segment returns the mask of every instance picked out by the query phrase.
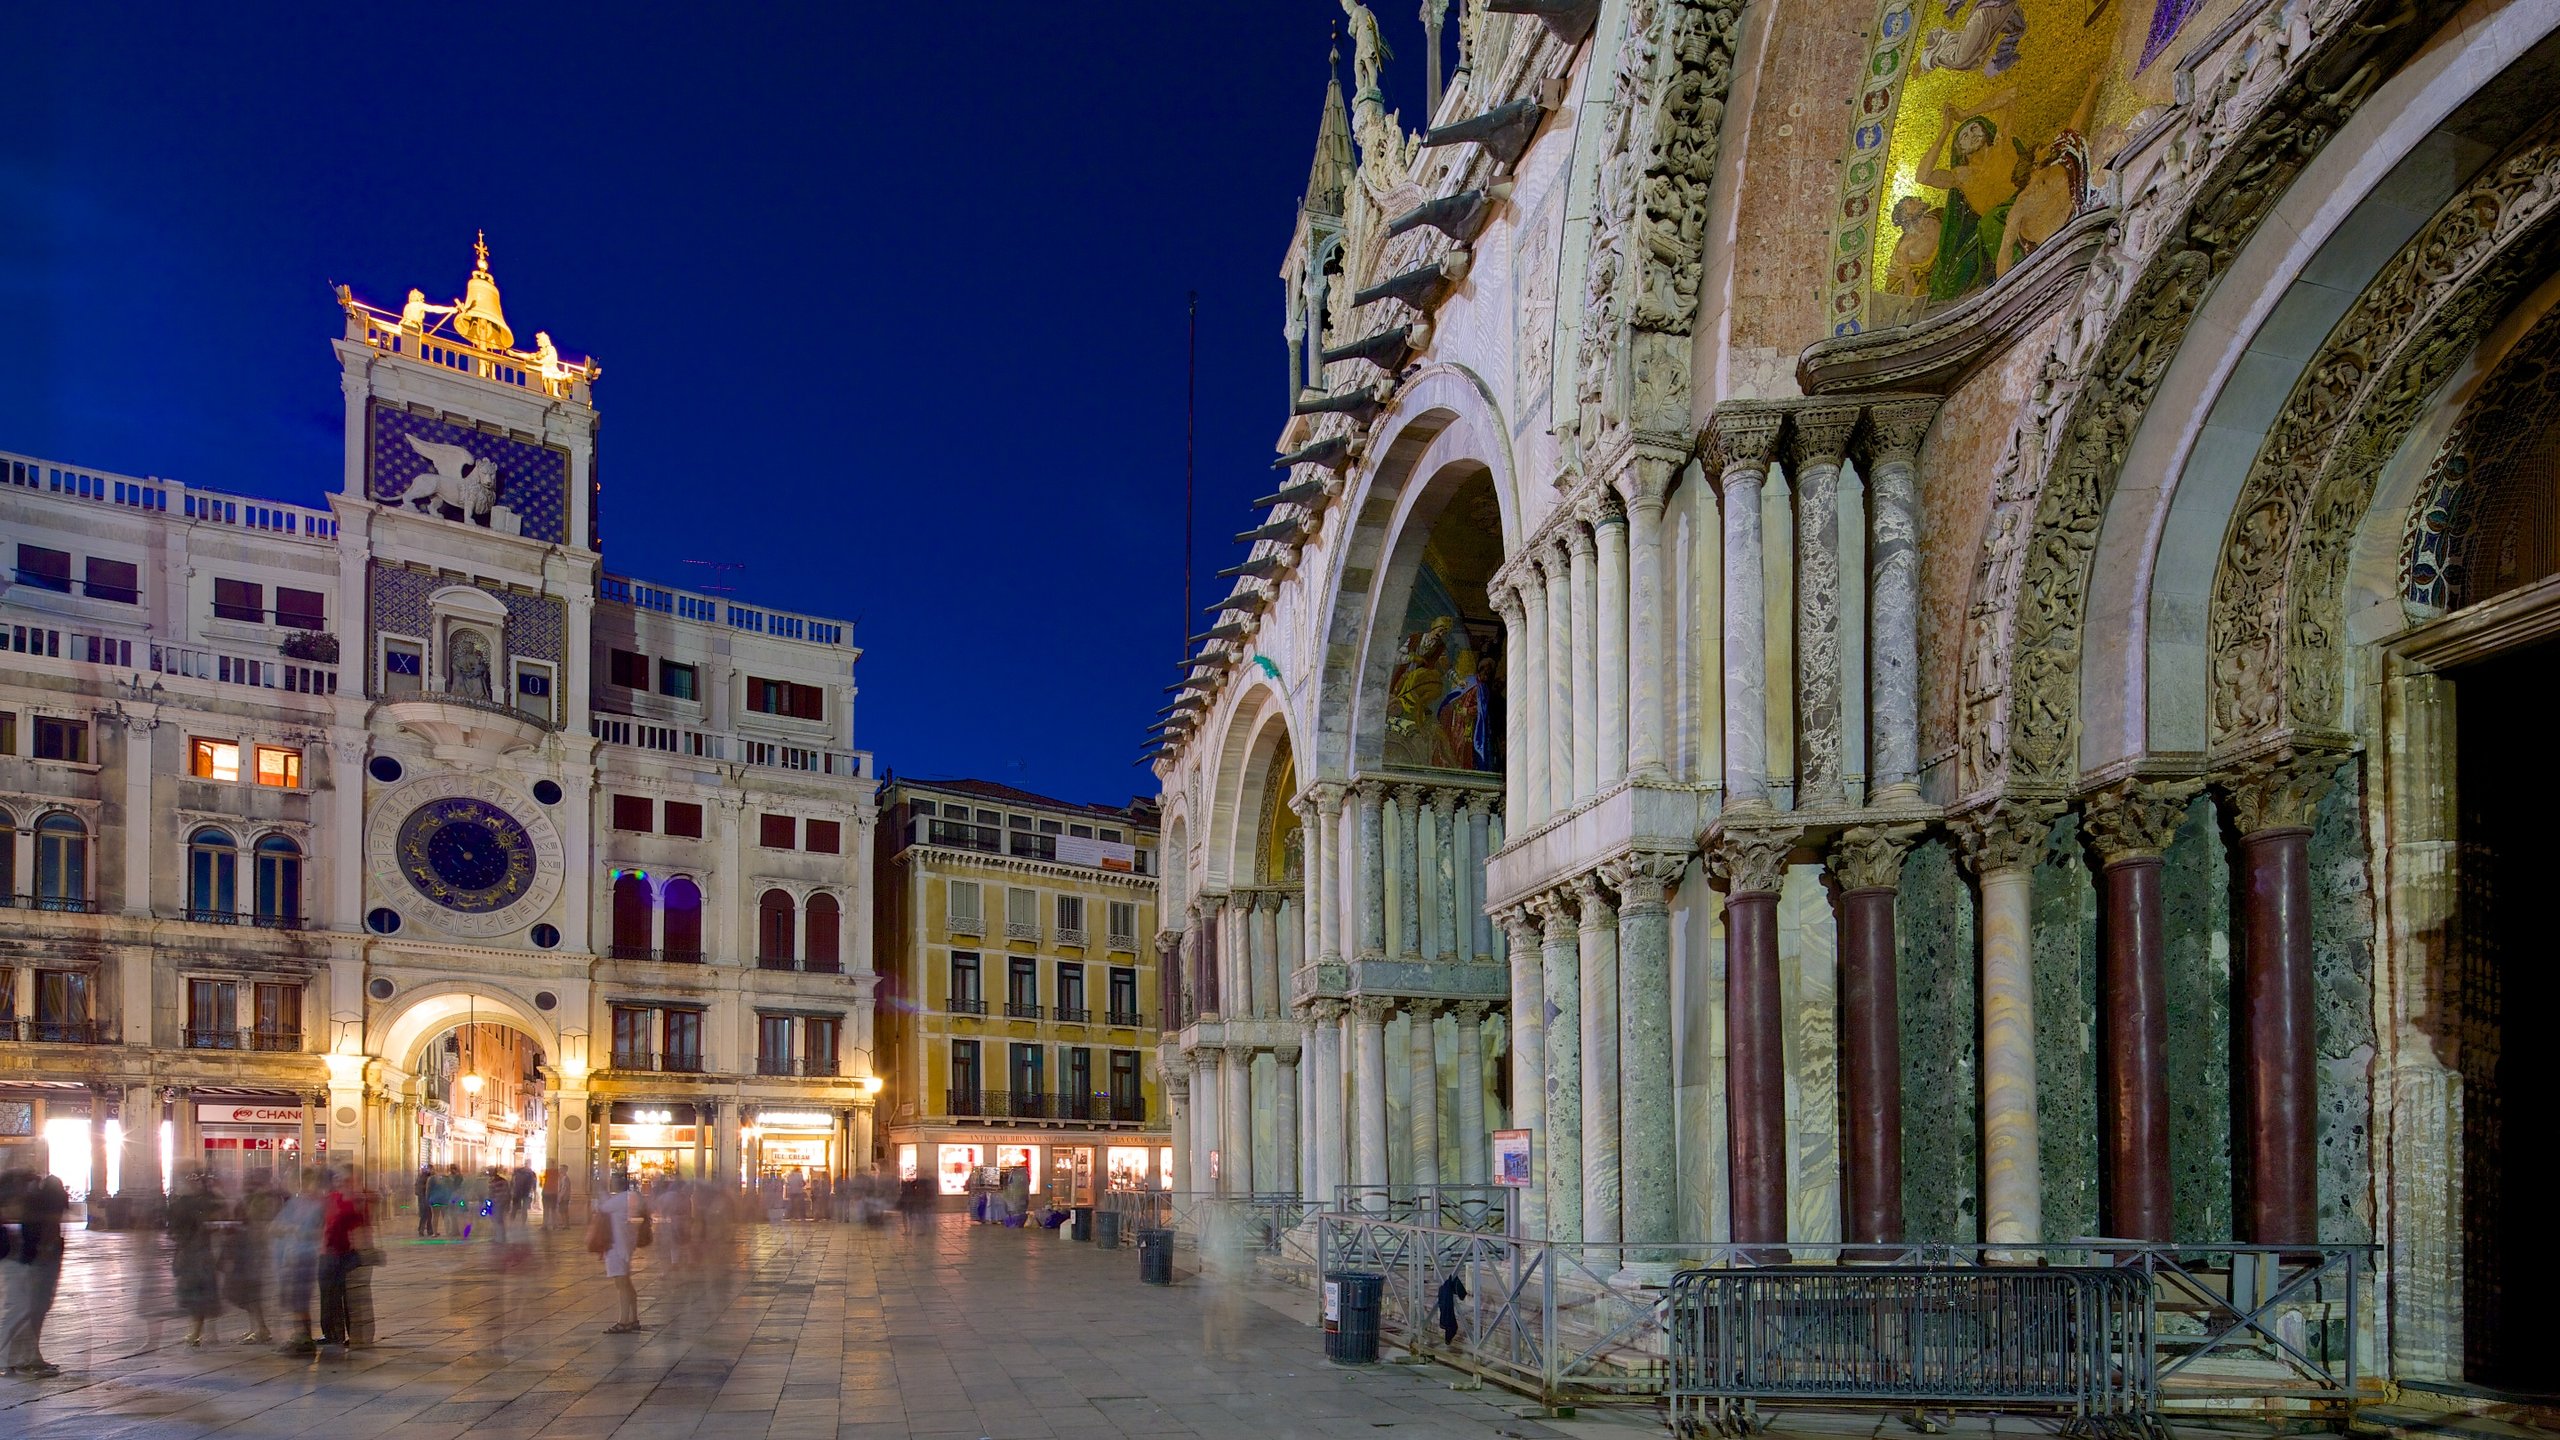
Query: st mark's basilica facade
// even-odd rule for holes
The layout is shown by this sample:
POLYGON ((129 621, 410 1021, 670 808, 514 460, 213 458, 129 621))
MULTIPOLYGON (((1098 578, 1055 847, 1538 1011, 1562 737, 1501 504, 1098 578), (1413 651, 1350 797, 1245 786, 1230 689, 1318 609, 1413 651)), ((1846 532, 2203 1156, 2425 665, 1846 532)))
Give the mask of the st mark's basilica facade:
POLYGON ((2560 1098, 2554 1046, 2532 1039, 2555 994, 2524 899, 2546 846, 2529 762, 2560 604, 2554 449, 2560 375, 2560 7, 2436 0, 1990 0, 1816 5, 1698 0, 1467 0, 1455 10, 1459 65, 1424 117, 1387 111, 1375 18, 1354 0, 1282 274, 1288 375, 1273 489, 1160 724, 1168 1085, 1181 1188, 1327 1196, 1518 1178, 1524 1234, 1616 1246, 1633 1270, 1705 1243, 2041 1246, 2094 1236, 2227 1247, 2232 1285, 2322 1247, 2366 1282, 2341 1308, 2294 1304, 2287 1324, 2345 1325, 2370 1374, 2435 1383, 2528 1383, 2551 1339, 2534 1117, 2560 1098))
POLYGON ((606 1174, 833 1179, 873 1162, 871 897, 876 781, 853 736, 855 640, 850 625, 607 573, 600 560, 593 363, 563 360, 546 332, 518 346, 484 248, 455 302, 380 309, 340 290, 345 469, 326 509, 284 504, 14 454, 0 460, 0 519, 14 566, 0 606, 0 1102, 0 1145, 46 1145, 79 1192, 157 1198, 175 1171, 282 1175, 326 1160, 386 1181, 424 1163, 545 1168, 574 1201, 606 1174))

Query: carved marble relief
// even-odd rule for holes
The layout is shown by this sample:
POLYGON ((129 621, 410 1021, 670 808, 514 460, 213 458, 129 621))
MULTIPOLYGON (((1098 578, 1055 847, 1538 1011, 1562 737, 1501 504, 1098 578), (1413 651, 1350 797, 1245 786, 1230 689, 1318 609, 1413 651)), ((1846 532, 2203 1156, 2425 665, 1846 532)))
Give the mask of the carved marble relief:
POLYGON ((2043 1235, 2056 1238, 2100 1233, 2097 1019, 2097 899, 2075 821, 2067 815, 2055 823, 2032 875, 2032 958, 2043 1235))
POLYGON ((1916 847, 1904 865, 1898 889, 1896 921, 1903 1110, 1902 1137, 1906 1234, 1913 1241, 1972 1242, 1981 1239, 1977 946, 1974 902, 1951 845, 1935 838, 1916 847))

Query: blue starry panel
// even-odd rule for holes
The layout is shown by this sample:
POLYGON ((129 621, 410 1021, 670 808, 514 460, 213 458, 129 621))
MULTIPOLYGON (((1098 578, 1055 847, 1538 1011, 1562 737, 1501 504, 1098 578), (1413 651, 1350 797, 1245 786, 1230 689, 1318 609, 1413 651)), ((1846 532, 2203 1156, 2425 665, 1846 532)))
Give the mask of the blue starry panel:
MULTIPOLYGON (((377 403, 371 407, 370 496, 382 504, 397 504, 421 476, 433 473, 431 461, 407 442, 407 436, 434 445, 461 446, 481 461, 497 467, 496 503, 518 515, 524 537, 565 544, 568 456, 561 449, 529 444, 377 403)), ((410 508, 463 520, 458 511, 429 499, 410 508)))

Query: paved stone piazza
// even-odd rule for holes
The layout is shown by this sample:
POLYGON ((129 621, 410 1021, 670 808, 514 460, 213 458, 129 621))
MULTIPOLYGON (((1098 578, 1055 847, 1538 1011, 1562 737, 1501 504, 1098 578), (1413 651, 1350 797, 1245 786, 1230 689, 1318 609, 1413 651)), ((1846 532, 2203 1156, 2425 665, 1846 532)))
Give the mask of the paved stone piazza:
MULTIPOLYGON (((0 1380, 0 1435, 108 1440, 201 1436, 448 1437, 844 1437, 976 1437, 1255 1436, 1545 1437, 1568 1433, 1521 1417, 1528 1403, 1497 1390, 1456 1391, 1453 1372, 1423 1365, 1331 1366, 1305 1300, 1199 1280, 1183 1256, 1173 1288, 1142 1287, 1134 1254, 943 1218, 915 1234, 835 1224, 753 1225, 696 1280, 679 1280, 661 1246, 640 1254, 643 1335, 607 1335, 612 1299, 577 1227, 539 1228, 516 1270, 496 1245, 391 1238, 374 1283, 377 1344, 336 1358, 297 1359, 242 1342, 246 1317, 226 1312, 217 1342, 190 1350, 183 1319, 150 1320, 170 1307, 165 1251, 157 1237, 75 1232, 45 1351, 66 1373, 54 1381, 0 1380)), ((1660 1434, 1649 1416, 1604 1423, 1615 1434, 1660 1434)))

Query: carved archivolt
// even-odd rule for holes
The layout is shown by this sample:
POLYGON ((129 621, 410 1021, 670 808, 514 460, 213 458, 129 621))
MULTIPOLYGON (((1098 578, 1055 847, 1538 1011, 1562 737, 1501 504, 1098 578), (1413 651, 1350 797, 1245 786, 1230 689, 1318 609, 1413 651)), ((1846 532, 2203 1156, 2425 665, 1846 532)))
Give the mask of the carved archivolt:
POLYGON ((2268 432, 2242 488, 2210 598, 2210 736, 2217 749, 2245 743, 2284 724, 2331 730, 2339 725, 2341 661, 2338 593, 2353 534, 2369 508, 2375 478, 2454 368, 2474 351, 2527 275, 2542 272, 2545 223, 2560 200, 2560 114, 2539 123, 2438 211, 2366 287, 2313 358, 2268 432))
POLYGON ((2042 377, 1993 476, 1993 508, 1974 582, 1965 643, 1958 790, 1968 797, 1997 789, 2006 781, 2059 786, 2072 776, 2078 741, 2078 668, 2090 558, 2129 443, 2205 295, 2298 172, 2372 90, 2453 8, 2443 0, 2403 5, 2377 0, 2329 0, 2310 12, 2274 7, 2220 74, 2174 113, 2172 132, 2157 143, 2164 159, 2125 208, 2044 362, 2042 377))

